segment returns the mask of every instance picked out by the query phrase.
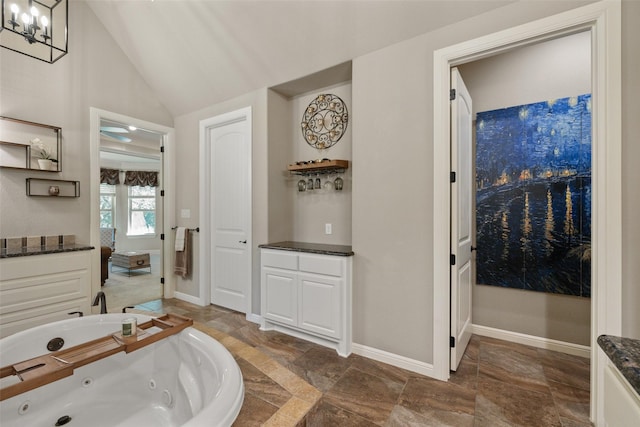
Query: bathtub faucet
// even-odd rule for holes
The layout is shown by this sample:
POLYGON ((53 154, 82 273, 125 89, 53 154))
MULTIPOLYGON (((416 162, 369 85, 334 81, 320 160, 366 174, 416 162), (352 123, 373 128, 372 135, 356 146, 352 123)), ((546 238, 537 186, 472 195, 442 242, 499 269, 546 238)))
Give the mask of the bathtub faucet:
POLYGON ((105 314, 107 313, 106 300, 106 296, 103 291, 99 291, 96 295, 96 296, 93 302, 92 306, 96 306, 100 303, 100 314, 105 314))

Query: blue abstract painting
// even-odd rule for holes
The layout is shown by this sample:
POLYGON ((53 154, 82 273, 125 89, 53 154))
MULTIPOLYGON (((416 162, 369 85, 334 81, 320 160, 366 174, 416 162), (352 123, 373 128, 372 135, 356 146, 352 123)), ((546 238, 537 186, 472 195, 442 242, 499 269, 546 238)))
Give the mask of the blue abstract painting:
POLYGON ((477 283, 480 284, 586 297, 590 297, 591 273, 591 94, 577 96, 477 113, 476 122, 476 195, 477 283))

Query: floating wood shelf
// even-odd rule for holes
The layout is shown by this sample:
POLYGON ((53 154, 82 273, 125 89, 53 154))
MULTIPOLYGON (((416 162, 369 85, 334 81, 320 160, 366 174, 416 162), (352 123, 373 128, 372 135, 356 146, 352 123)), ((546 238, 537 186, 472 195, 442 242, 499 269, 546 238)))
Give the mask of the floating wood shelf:
POLYGON ((294 164, 288 165, 288 171, 294 174, 305 175, 333 173, 339 173, 343 172, 349 167, 349 160, 328 160, 330 161, 307 163, 309 164, 294 164))
POLYGON ((4 400, 58 380, 72 375, 75 369, 122 351, 129 353, 156 342, 170 335, 175 334, 192 325, 194 320, 175 314, 167 314, 139 325, 136 336, 125 337, 119 332, 63 350, 58 351, 20 362, 0 369, 0 378, 16 375, 21 382, 0 389, 0 401, 4 400), (161 331, 151 333, 146 330, 152 327, 159 327, 161 331))

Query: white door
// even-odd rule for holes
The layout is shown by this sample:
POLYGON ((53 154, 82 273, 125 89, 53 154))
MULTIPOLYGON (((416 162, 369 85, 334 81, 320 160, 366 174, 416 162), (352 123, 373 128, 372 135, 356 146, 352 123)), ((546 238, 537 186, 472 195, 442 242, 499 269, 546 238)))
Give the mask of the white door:
POLYGON ((451 336, 450 369, 456 371, 471 336, 471 328, 472 286, 473 282, 471 265, 472 261, 471 253, 472 243, 472 208, 473 186, 472 163, 472 100, 457 69, 453 67, 451 74, 452 99, 451 104, 451 160, 452 164, 451 205, 451 251, 452 257, 451 276, 451 336))
POLYGON ((211 171, 209 188, 211 192, 209 196, 210 203, 211 245, 210 251, 211 257, 211 303, 245 313, 248 311, 250 301, 251 269, 250 257, 251 207, 250 177, 251 131, 249 123, 246 118, 207 129, 209 133, 211 171))

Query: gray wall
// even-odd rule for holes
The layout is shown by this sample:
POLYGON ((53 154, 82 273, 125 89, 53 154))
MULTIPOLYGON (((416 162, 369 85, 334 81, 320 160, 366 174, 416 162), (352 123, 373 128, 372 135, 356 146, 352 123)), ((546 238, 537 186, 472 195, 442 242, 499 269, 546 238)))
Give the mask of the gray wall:
MULTIPOLYGON (((267 198, 269 182, 267 174, 267 166, 269 162, 269 153, 267 149, 267 89, 262 89, 204 109, 175 118, 176 150, 176 216, 181 226, 192 227, 201 226, 199 215, 199 124, 201 120, 211 118, 224 113, 251 106, 252 110, 252 206, 253 269, 252 274, 252 303, 255 313, 259 312, 260 302, 260 275, 259 270, 260 260, 257 245, 268 241, 268 230, 269 206, 267 198), (180 219, 181 209, 191 209, 191 219, 180 219)), ((189 295, 200 297, 199 285, 202 280, 209 284, 209 278, 199 278, 199 241, 202 233, 194 233, 193 273, 189 279, 176 278, 176 290, 189 295)))
MULTIPOLYGON (((573 35, 525 47, 499 55, 462 65, 458 67, 473 100, 474 113, 530 103, 591 93, 591 53, 590 32, 584 32, 573 35)), ((590 320, 591 300, 586 298, 489 286, 475 286, 473 297, 473 324, 590 346, 590 320)))
MULTIPOLYGON (((354 261, 354 341, 426 362, 432 363, 432 297, 433 293, 431 248, 433 212, 440 207, 431 205, 433 177, 429 167, 433 161, 432 121, 433 115, 433 66, 432 55, 434 50, 579 6, 570 2, 520 2, 355 59, 353 63, 353 159, 353 247, 356 254, 354 261), (385 179, 379 179, 376 186, 360 185, 380 175, 379 170, 386 170, 385 179)), ((640 260, 636 249, 640 234, 640 224, 633 219, 633 212, 640 208, 638 197, 631 184, 640 181, 640 169, 635 164, 639 158, 634 136, 638 134, 638 96, 631 89, 638 87, 637 74, 631 71, 638 66, 637 51, 631 48, 632 40, 640 40, 640 30, 625 17, 623 32, 625 65, 622 84, 627 88, 623 99, 624 125, 623 153, 625 158, 622 172, 625 178, 623 193, 624 226, 623 245, 623 291, 624 295, 623 332, 630 336, 640 336, 637 307, 640 302, 640 292, 636 279, 640 273, 640 260)), ((638 15, 638 5, 632 2, 623 2, 623 16, 638 15)))
POLYGON ((0 105, 0 115, 62 127, 63 141, 63 172, 54 174, 29 171, 0 169, 0 237, 57 234, 75 234, 79 242, 88 244, 90 232, 90 193, 99 189, 89 188, 89 107, 95 107, 168 126, 173 124, 172 117, 160 103, 120 49, 84 2, 70 2, 69 53, 54 64, 49 64, 6 49, 0 49, 0 91, 2 98, 0 105), (74 180, 80 181, 80 197, 73 199, 34 198, 25 196, 25 179, 28 177, 74 180))
POLYGON ((640 51, 637 44, 640 39, 640 27, 637 22, 640 15, 640 2, 632 0, 623 0, 622 5, 622 150, 622 265, 622 335, 640 339, 640 251, 640 223, 637 218, 640 207, 640 192, 637 184, 640 180, 640 169, 637 164, 640 157, 640 145, 638 139, 640 132, 640 74, 640 51))
MULTIPOLYGON (((433 50, 589 3, 587 2, 521 2, 354 59, 352 88, 353 176, 352 242, 356 255, 354 259, 354 342, 429 363, 433 362, 432 263, 431 247, 433 211, 439 207, 432 205, 433 122, 433 50)), ((89 106, 93 106, 169 126, 173 121, 83 2, 71 2, 71 53, 52 66, 1 48, 0 52, 1 114, 63 126, 65 170, 56 177, 89 182, 89 106)), ((640 14, 640 2, 624 1, 623 6, 623 217, 623 334, 640 339, 640 288, 636 279, 640 276, 640 223, 636 220, 640 205, 640 196, 635 183, 640 182, 640 145, 635 142, 640 134, 640 90, 637 71, 640 67, 637 45, 640 29, 635 22, 640 14)), ((192 210, 192 218, 180 225, 198 226, 198 121, 251 104, 253 108, 253 238, 255 244, 268 241, 270 228, 267 121, 267 90, 264 89, 175 118, 176 140, 176 217, 184 207, 192 210)), ((74 233, 89 241, 89 190, 84 186, 80 199, 44 201, 24 197, 24 172, 0 170, 0 234, 23 234, 74 233)), ((191 281, 178 281, 179 290, 198 296, 198 276, 191 281)), ((258 257, 255 253, 253 286, 259 288, 258 257)))
MULTIPOLYGON (((345 174, 340 175, 344 182, 344 189, 340 191, 322 189, 300 193, 297 190, 297 183, 301 176, 288 177, 286 184, 287 190, 293 193, 294 230, 292 240, 306 242, 347 245, 351 245, 352 231, 351 202, 352 192, 351 169, 347 169, 345 174), (325 223, 332 223, 332 235, 325 235, 325 223)), ((290 163, 301 160, 309 160, 321 158, 352 160, 352 127, 348 125, 343 136, 334 146, 320 151, 307 144, 302 135, 300 125, 303 114, 309 104, 318 94, 329 93, 340 96, 350 112, 352 104, 350 83, 324 88, 319 88, 307 94, 296 97, 291 100, 292 106, 292 114, 287 122, 293 144, 290 163)), ((280 170, 286 170, 286 164, 277 165, 280 170)), ((321 177, 323 185, 327 179, 321 177)), ((332 180, 338 175, 331 175, 332 180)))

